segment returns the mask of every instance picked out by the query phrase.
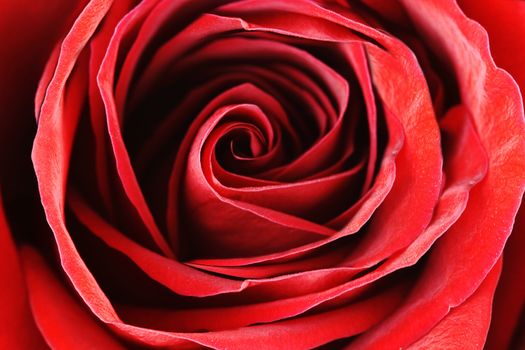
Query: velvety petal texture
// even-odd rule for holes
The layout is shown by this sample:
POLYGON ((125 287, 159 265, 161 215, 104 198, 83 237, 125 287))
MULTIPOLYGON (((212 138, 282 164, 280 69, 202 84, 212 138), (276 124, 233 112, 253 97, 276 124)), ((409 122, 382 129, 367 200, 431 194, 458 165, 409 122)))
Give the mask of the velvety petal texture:
MULTIPOLYGON (((39 75, 39 86, 32 91, 35 129, 31 158, 38 189, 26 191, 45 217, 29 236, 17 222, 25 218, 11 198, 22 192, 9 185, 5 215, 0 215, 1 273, 15 288, 0 295, 1 320, 12 320, 2 341, 9 347, 18 346, 17 336, 25 334, 20 348, 305 349, 460 349, 505 348, 519 344, 518 327, 525 297, 521 279, 522 214, 514 225, 525 187, 525 121, 519 86, 524 81, 518 58, 523 56, 522 38, 514 37, 519 55, 509 57, 503 52, 512 44, 489 9, 496 5, 488 0, 482 11, 471 1, 435 0, 357 1, 331 0, 93 0, 71 4, 72 20, 61 33, 39 75), (489 33, 468 15, 486 21, 489 33)), ((525 15, 518 11, 509 18, 519 26, 525 15)), ((497 13, 512 13, 512 5, 506 4, 497 13)))
MULTIPOLYGON (((525 244, 524 209, 522 205, 517 216, 513 231, 506 246, 503 256, 503 270, 496 292, 491 327, 486 345, 488 349, 494 349, 523 346, 522 340, 525 327, 523 323, 525 312, 525 275, 522 268, 525 263, 525 258, 521 252, 525 244)), ((523 98, 525 91, 525 69, 522 63, 525 59, 525 40, 521 34, 525 29, 525 3, 518 1, 507 1, 503 2, 493 1, 476 2, 472 1, 460 1, 459 4, 465 13, 480 23, 486 29, 490 39, 490 49, 495 62, 510 73, 518 84, 523 98)))

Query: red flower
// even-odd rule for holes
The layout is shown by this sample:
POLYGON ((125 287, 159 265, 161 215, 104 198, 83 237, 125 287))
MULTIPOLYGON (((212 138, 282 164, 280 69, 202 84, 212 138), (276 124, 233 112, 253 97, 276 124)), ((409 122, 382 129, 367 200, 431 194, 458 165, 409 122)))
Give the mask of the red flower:
POLYGON ((317 347, 358 349, 439 348, 508 348, 523 345, 517 330, 525 297, 525 285, 513 285, 522 280, 520 248, 524 243, 520 220, 510 235, 525 186, 525 131, 523 105, 518 85, 523 86, 523 38, 502 25, 513 22, 522 27, 525 8, 516 2, 501 7, 488 0, 482 10, 472 1, 379 1, 244 0, 232 1, 151 0, 95 0, 70 4, 1 4, 0 35, 6 53, 0 62, 0 100, 2 131, 1 174, 4 213, 0 217, 1 276, 11 287, 0 294, 1 320, 6 323, 0 342, 4 348, 133 348, 308 349, 317 347))

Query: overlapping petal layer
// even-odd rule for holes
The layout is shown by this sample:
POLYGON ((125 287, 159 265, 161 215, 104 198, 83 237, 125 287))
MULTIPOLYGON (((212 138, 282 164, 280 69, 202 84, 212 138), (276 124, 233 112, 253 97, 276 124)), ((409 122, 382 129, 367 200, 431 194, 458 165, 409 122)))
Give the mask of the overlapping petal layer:
MULTIPOLYGON (((523 109, 517 88, 509 76, 494 65, 488 53, 486 36, 479 26, 467 19, 452 1, 401 2, 402 7, 388 9, 387 19, 410 18, 416 31, 409 43, 386 32, 373 17, 374 1, 364 6, 308 1, 176 1, 146 0, 139 3, 91 0, 49 62, 35 100, 39 126, 32 154, 42 202, 57 244, 61 266, 87 309, 68 306, 69 314, 90 329, 88 338, 118 347, 113 338, 94 325, 96 319, 125 340, 148 346, 205 346, 213 348, 290 348, 310 348, 341 339, 351 348, 426 346, 451 323, 473 314, 473 305, 485 308, 475 326, 478 342, 483 342, 488 325, 486 316, 499 273, 499 259, 523 193, 525 167, 523 109), (140 288, 141 297, 112 298, 121 294, 129 276, 149 282, 140 288), (434 59, 453 72, 453 83, 439 76, 434 59), (444 85, 457 85, 458 96, 445 96, 444 85)), ((28 248, 22 254, 35 318, 48 342, 60 341, 46 325, 45 293, 64 293, 35 252, 28 248)), ((452 333, 438 340, 444 344, 454 338, 452 333)))

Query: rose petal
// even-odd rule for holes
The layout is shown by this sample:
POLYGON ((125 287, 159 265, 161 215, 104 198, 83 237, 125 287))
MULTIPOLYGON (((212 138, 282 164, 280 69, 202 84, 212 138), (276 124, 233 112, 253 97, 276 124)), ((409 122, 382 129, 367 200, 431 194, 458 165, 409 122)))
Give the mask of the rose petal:
POLYGON ((114 349, 125 349, 112 335, 93 319, 88 310, 84 309, 78 301, 66 291, 62 282, 53 275, 41 256, 33 248, 23 247, 21 254, 31 307, 36 323, 50 348, 63 349, 73 348, 78 349, 91 349, 95 348, 114 349))
MULTIPOLYGON (((79 16, 70 32, 62 44, 63 52, 60 56, 59 63, 52 82, 57 88, 49 90, 42 107, 39 122, 39 128, 35 140, 32 157, 39 184, 39 189, 48 222, 54 233, 63 267, 78 291, 83 291, 83 288, 96 289, 96 282, 85 266, 77 252, 65 226, 64 209, 65 184, 66 172, 65 166, 68 158, 72 140, 65 137, 66 135, 71 138, 72 133, 67 134, 63 127, 55 129, 56 119, 60 119, 64 86, 79 55, 89 39, 111 5, 111 1, 103 0, 93 0, 86 7, 79 16), (49 152, 55 157, 48 157, 49 152)), ((113 310, 106 306, 96 310, 106 317, 114 315, 113 310)), ((72 117, 67 120, 69 128, 77 121, 72 117)), ((99 298, 97 305, 102 306, 101 292, 95 293, 99 298)))
POLYGON ((404 138, 402 127, 398 120, 392 115, 387 113, 387 121, 390 135, 389 142, 382 161, 380 169, 372 187, 369 191, 356 206, 355 212, 349 222, 346 222, 345 230, 337 233, 328 238, 306 245, 281 252, 253 257, 238 258, 206 259, 197 259, 193 261, 196 263, 201 263, 209 265, 224 266, 239 266, 260 263, 266 263, 287 261, 307 254, 329 243, 358 232, 361 227, 368 221, 370 217, 388 194, 395 179, 395 159, 400 149, 403 144, 404 138))
POLYGON ((378 150, 377 139, 377 110, 375 96, 373 91, 372 80, 366 54, 366 50, 364 45, 345 45, 341 48, 346 54, 354 69, 356 75, 359 81, 365 102, 367 113, 370 141, 369 154, 367 174, 362 191, 364 193, 370 188, 376 166, 376 162, 378 150))
MULTIPOLYGON (((239 37, 234 38, 218 39, 196 51, 192 54, 179 60, 172 69, 177 72, 195 69, 204 63, 209 66, 214 62, 220 62, 233 60, 248 64, 252 61, 267 61, 271 64, 277 58, 280 64, 287 64, 298 67, 302 71, 307 72, 313 79, 322 81, 320 86, 325 86, 326 94, 337 101, 338 119, 329 131, 311 147, 290 164, 277 171, 272 170, 263 176, 266 178, 284 181, 290 181, 308 176, 304 175, 320 171, 332 162, 332 158, 339 154, 338 149, 354 149, 341 141, 353 140, 353 137, 344 137, 343 131, 345 127, 352 131, 351 123, 347 125, 343 124, 343 114, 347 107, 349 92, 348 83, 335 71, 305 51, 284 44, 276 41, 262 40, 252 40, 239 37)), ((327 119, 327 115, 316 115, 318 124, 326 123, 318 120, 327 119)), ((295 123, 293 117, 300 120, 301 115, 296 116, 290 116, 291 122, 295 123)), ((293 77, 286 69, 282 74, 288 76, 293 77)), ((175 77, 179 74, 172 73, 175 77)))
MULTIPOLYGON (((290 320, 281 321, 263 325, 258 325, 232 330, 219 331, 216 346, 220 348, 250 348, 287 349, 291 347, 295 349, 308 349, 339 338, 348 337, 362 332, 389 313, 401 299, 403 290, 402 286, 397 288, 387 290, 377 295, 359 302, 338 308, 332 311, 323 312, 290 320)), ((259 312, 255 313, 248 310, 220 309, 174 313, 170 313, 163 310, 151 310, 129 309, 124 312, 129 318, 145 322, 151 327, 183 329, 194 322, 200 323, 204 329, 234 329, 236 324, 247 323, 243 319, 255 316, 263 318, 263 313, 259 312), (220 317, 221 312, 224 316, 220 317)))
MULTIPOLYGON (((140 27, 138 34, 125 58, 117 84, 115 91, 115 101, 118 118, 123 118, 124 114, 124 103, 130 83, 140 58, 153 36, 158 33, 172 15, 176 13, 181 21, 176 24, 179 26, 183 26, 194 17, 210 8, 217 5, 216 1, 205 0, 197 2, 189 0, 184 0, 173 2, 165 1, 145 1, 145 6, 136 13, 146 17, 140 27)), ((120 32, 115 35, 110 46, 110 51, 120 45, 122 37, 131 28, 133 20, 129 22, 126 20, 120 23, 121 28, 120 32)), ((107 63, 111 66, 115 63, 107 63)))
POLYGON ((122 137, 122 133, 119 116, 113 93, 113 86, 115 71, 115 63, 122 38, 129 26, 134 26, 135 22, 141 19, 139 15, 133 16, 129 14, 136 14, 142 11, 147 11, 152 5, 151 1, 145 1, 128 13, 120 22, 108 46, 97 76, 97 81, 102 99, 104 103, 108 131, 115 158, 116 167, 125 192, 150 233, 153 240, 165 255, 170 257, 174 257, 174 253, 160 231, 141 191, 122 137))
MULTIPOLYGON (((383 98, 402 120, 406 129, 409 146, 404 148, 403 166, 399 167, 400 172, 406 171, 390 193, 388 206, 384 206, 382 217, 375 219, 378 229, 367 235, 365 244, 369 249, 357 250, 368 254, 352 258, 355 264, 366 264, 370 266, 385 256, 411 242, 429 222, 440 189, 441 179, 441 160, 438 131, 424 79, 410 53, 402 44, 351 18, 344 17, 312 3, 278 3, 270 1, 263 4, 247 0, 223 6, 219 11, 222 15, 239 16, 249 23, 247 29, 273 31, 278 33, 322 40, 350 42, 356 40, 351 30, 341 30, 346 26, 363 34, 373 36, 375 40, 381 41, 404 65, 388 56, 376 46, 369 45, 369 53, 376 61, 377 70, 373 67, 372 71, 380 81, 374 83, 383 82, 383 98), (407 93, 406 99, 396 99, 398 88, 388 87, 387 78, 377 75, 391 71, 398 76, 399 84, 407 84, 403 91, 407 93), (276 10, 286 11, 287 20, 276 21, 282 13, 275 11, 270 16, 268 12, 269 7, 276 10), (408 196, 412 201, 403 200, 399 206, 401 193, 418 193, 418 196, 408 196), (406 83, 405 77, 415 77, 410 83, 420 86, 416 89, 406 83), (322 23, 304 21, 304 16, 323 21, 322 23), (403 233, 395 232, 387 234, 384 228, 395 231, 403 227, 403 233), (389 244, 383 242, 383 237, 391 241, 389 244), (426 134, 424 140, 418 135, 426 134), (410 226, 404 225, 407 221, 411 222, 410 226), (315 30, 310 30, 315 23, 315 30)), ((351 230, 347 228, 342 232, 351 230)))
MULTIPOLYGON (((8 204, 11 214, 22 208, 22 214, 17 218, 24 218, 33 206, 33 200, 39 207, 39 200, 34 194, 34 174, 29 165, 30 161, 28 157, 35 130, 35 123, 33 109, 40 109, 40 103, 32 104, 40 74, 56 40, 64 34, 64 28, 72 23, 84 1, 73 2, 51 1, 46 2, 20 1, 1 1, 0 6, 0 41, 2 45, 2 53, 0 57, 0 111, 0 160, 3 165, 0 171, 2 182, 2 196, 8 204)), ((36 326, 29 307, 24 279, 19 263, 17 249, 8 226, 0 197, 0 273, 4 286, 0 292, 0 322, 2 329, 0 339, 0 348, 11 349, 44 349, 48 348, 36 326)), ((21 231, 16 231, 16 235, 25 234, 21 231)))
POLYGON ((397 170, 396 183, 372 220, 363 242, 348 262, 356 266, 364 264, 369 267, 378 261, 410 243, 425 227, 430 219, 441 187, 441 168, 442 164, 438 130, 425 81, 417 65, 411 60, 402 46, 392 43, 397 46, 390 48, 397 57, 395 59, 391 56, 373 46, 367 48, 369 55, 374 83, 387 109, 398 115, 405 128, 405 143, 396 162, 397 170))
POLYGON ((106 131, 104 104, 100 95, 96 79, 97 77, 97 72, 104 57, 106 48, 112 36, 114 29, 118 22, 132 6, 132 0, 117 1, 110 9, 106 18, 101 24, 99 29, 90 42, 89 83, 89 109, 94 138, 95 167, 96 177, 98 188, 97 192, 102 199, 106 210, 112 211, 112 203, 115 199, 110 197, 112 194, 108 161, 107 162, 108 142, 106 131))
MULTIPOLYGON (((481 146, 472 127, 461 108, 455 108, 443 121, 445 129, 453 135, 449 138, 454 142, 447 157, 447 167, 452 181, 442 197, 432 224, 427 229, 412 245, 400 254, 394 256, 375 271, 357 279, 316 294, 315 300, 331 300, 342 297, 348 298, 350 292, 354 291, 364 285, 371 283, 400 268, 414 264, 431 246, 439 236, 445 232, 457 219, 461 214, 466 205, 468 190, 482 178, 486 170, 486 160, 481 146), (462 150, 466 148, 472 151, 467 155, 462 150)), ((305 297, 294 298, 297 305, 301 305, 300 300, 304 299, 303 307, 309 308, 315 305, 305 297)), ((284 306, 275 306, 271 309, 280 309, 285 307, 287 300, 283 300, 278 303, 284 306)), ((345 268, 328 270, 328 271, 346 273, 345 268)))
POLYGON ((503 269, 496 292, 491 327, 487 341, 486 348, 490 349, 509 348, 514 336, 518 336, 522 330, 518 327, 525 311, 525 279, 519 277, 523 275, 523 247, 525 247, 525 213, 525 207, 522 205, 516 219, 512 233, 506 245, 503 255, 503 269))
POLYGON ((523 97, 525 89, 525 70, 523 66, 523 61, 525 50, 525 40, 521 34, 525 31, 525 3, 513 0, 509 1, 485 0, 459 0, 458 3, 461 9, 470 17, 479 22, 488 33, 490 40, 490 50, 497 65, 508 71, 520 86, 523 97))
MULTIPOLYGON (((206 254, 208 246, 211 253, 218 253, 217 248, 220 247, 219 251, 229 254, 246 254, 250 256, 271 252, 285 250, 297 245, 309 243, 324 236, 332 234, 331 230, 307 221, 268 209, 220 196, 214 189, 210 187, 201 168, 201 149, 207 135, 220 120, 232 113, 242 113, 256 117, 264 118, 262 111, 256 106, 249 104, 240 104, 226 107, 210 116, 197 134, 188 159, 188 167, 183 188, 184 192, 185 228, 199 243, 199 252, 206 254), (244 220, 244 225, 238 225, 240 220, 244 220), (257 232, 257 240, 253 234, 257 232)), ((233 96, 240 95, 241 88, 230 90, 233 96)))
POLYGON ((521 99, 515 85, 508 75, 494 66, 488 52, 486 36, 478 25, 465 18, 453 2, 420 2, 417 6, 406 0, 405 5, 413 19, 435 47, 440 47, 456 69, 463 101, 470 111, 482 145, 488 153, 489 165, 487 176, 472 190, 468 205, 462 216, 433 249, 423 275, 406 304, 396 310, 395 314, 374 331, 367 334, 358 341, 360 346, 388 344, 388 346, 405 346, 421 337, 439 322, 446 314, 450 308, 459 305, 474 292, 498 259, 508 236, 524 190, 525 145, 519 135, 523 135, 524 129, 521 99), (412 324, 409 332, 404 331, 406 324, 412 324), (433 21, 427 20, 430 13, 433 21), (397 334, 393 339, 389 334, 397 334))
POLYGON ((71 192, 69 196, 69 203, 74 213, 83 224, 95 235, 101 239, 111 247, 125 254, 153 279, 164 285, 179 294, 193 296, 207 296, 216 294, 224 291, 241 290, 241 282, 226 279, 207 274, 186 266, 176 261, 157 254, 145 248, 128 238, 106 222, 91 209, 86 204, 77 194, 71 192))
MULTIPOLYGON (((460 215, 466 203, 466 194, 473 185, 482 178, 486 168, 483 156, 483 152, 475 133, 461 109, 457 108, 443 120, 445 129, 453 135, 449 139, 455 141, 448 154, 447 164, 452 182, 449 188, 444 193, 433 223, 424 234, 419 237, 414 244, 401 254, 393 257, 376 271, 356 280, 341 284, 341 280, 335 283, 335 287, 325 291, 302 297, 297 297, 286 300, 282 294, 279 301, 263 304, 246 306, 259 312, 245 312, 246 315, 252 315, 262 322, 261 317, 287 317, 301 310, 305 310, 318 305, 318 300, 325 301, 344 296, 345 300, 362 287, 398 269, 414 263, 425 253, 432 244, 460 215), (472 153, 465 154, 462 149, 470 149, 472 153)), ((295 290, 299 287, 291 284, 293 275, 285 278, 264 280, 249 282, 254 286, 259 285, 267 287, 260 292, 267 295, 269 291, 275 296, 275 290, 295 290), (287 287, 276 281, 287 282, 287 287)), ((352 276, 350 269, 343 268, 320 271, 309 271, 305 276, 311 280, 314 275, 318 277, 313 280, 327 282, 334 278, 348 278, 352 276)), ((236 315, 240 312, 235 306, 224 310, 219 309, 207 311, 210 323, 214 312, 225 318, 228 311, 236 315)), ((162 317, 181 319, 181 312, 168 312, 162 317)), ((306 284, 299 277, 303 274, 297 274, 295 278, 303 290, 306 291, 306 284)), ((93 232, 107 232, 109 229, 98 229, 93 232)), ((240 318, 234 318, 230 322, 240 322, 240 318)), ((248 283, 242 284, 247 287, 248 283)), ((173 324, 174 320, 168 323, 173 324)))
MULTIPOLYGON (((199 269, 222 274, 228 276, 251 279, 267 278, 277 276, 281 276, 293 273, 305 272, 306 274, 313 270, 320 269, 327 269, 336 265, 346 256, 348 248, 344 247, 339 248, 331 247, 327 250, 311 257, 305 257, 296 261, 265 265, 250 265, 237 267, 235 266, 221 266, 209 265, 196 262, 185 262, 189 265, 199 269)), ((361 271, 356 269, 356 273, 361 271)))
POLYGON ((464 302, 460 305, 451 309, 449 313, 428 333, 423 337, 408 347, 409 350, 424 349, 455 349, 459 348, 467 350, 472 349, 479 349, 483 347, 491 319, 491 309, 495 290, 501 268, 501 260, 494 267, 487 277, 475 292, 464 302))
MULTIPOLYGON (((301 181, 293 183, 282 183, 236 188, 226 187, 221 183, 220 178, 216 178, 215 174, 220 166, 215 158, 209 159, 212 155, 218 141, 223 135, 219 128, 210 135, 204 146, 204 152, 201 160, 205 174, 210 185, 221 195, 234 200, 249 203, 305 218, 308 213, 317 217, 321 216, 324 211, 328 206, 327 213, 334 212, 338 205, 337 198, 341 197, 340 202, 344 203, 346 198, 351 198, 351 190, 355 189, 356 176, 361 168, 362 164, 338 174, 313 180, 301 181), (282 201, 282 198, 293 198, 298 199, 292 202, 282 201)), ((253 90, 252 99, 257 96, 266 97, 258 101, 251 101, 262 108, 267 114, 272 112, 268 108, 276 105, 273 99, 250 85, 243 85, 243 94, 253 90)), ((254 162, 263 159, 263 157, 256 157, 249 160, 254 162)), ((237 164, 236 170, 240 168, 241 164, 237 164)), ((279 111, 281 115, 285 115, 283 111, 279 111)), ((226 128, 227 124, 221 127, 226 128)), ((269 151, 266 155, 270 155, 269 151)))
MULTIPOLYGON (((521 88, 522 98, 525 94, 525 70, 523 66, 525 51, 525 41, 522 34, 525 29, 525 3, 518 1, 494 1, 490 0, 480 1, 461 0, 457 2, 463 11, 470 17, 480 22, 488 33, 490 40, 490 50, 497 65, 507 70, 513 77, 521 88)), ((522 205, 513 231, 505 248, 503 260, 503 270, 496 294, 491 327, 487 341, 486 348, 491 349, 507 348, 511 341, 513 332, 521 331, 516 328, 521 313, 523 319, 525 303, 525 279, 516 277, 522 274, 521 269, 525 262, 525 257, 520 251, 525 245, 525 230, 523 226, 524 209, 522 205)))
POLYGON ((19 260, 17 249, 12 239, 10 230, 7 223, 0 196, 0 277, 9 287, 0 289, 0 323, 2 326, 2 335, 0 338, 0 347, 4 348, 31 349, 46 349, 45 341, 36 326, 32 316, 27 298, 25 283, 19 260))

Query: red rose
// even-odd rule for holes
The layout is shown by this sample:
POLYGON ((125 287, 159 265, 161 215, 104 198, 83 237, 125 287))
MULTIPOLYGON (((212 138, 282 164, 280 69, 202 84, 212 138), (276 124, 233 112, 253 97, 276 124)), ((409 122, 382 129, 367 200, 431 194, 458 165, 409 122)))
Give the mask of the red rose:
POLYGON ((442 348, 505 348, 523 345, 518 329, 525 296, 521 267, 524 240, 520 219, 510 235, 525 186, 525 129, 519 85, 525 86, 521 62, 525 52, 520 31, 502 26, 508 22, 523 26, 525 7, 512 1, 501 7, 488 0, 481 11, 473 1, 430 1, 293 1, 94 0, 69 4, 1 3, 0 38, 5 51, 0 62, 2 151, 0 155, 3 207, 0 223, 0 270, 5 286, 0 295, 1 347, 19 349, 127 348, 308 349, 317 347, 357 349, 442 348), (463 10, 487 28, 468 18, 463 10))

